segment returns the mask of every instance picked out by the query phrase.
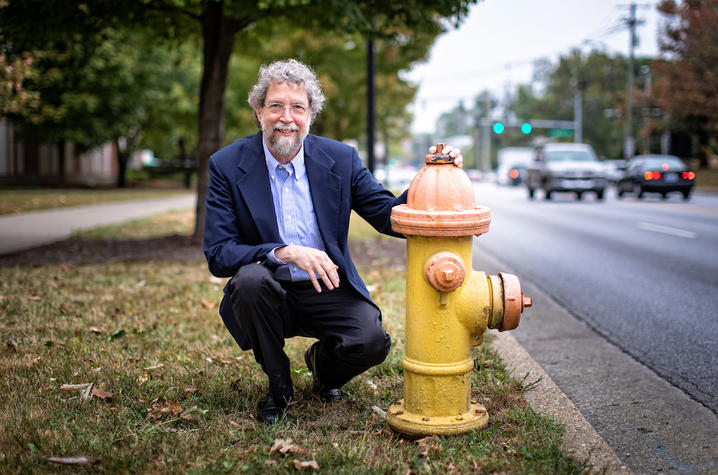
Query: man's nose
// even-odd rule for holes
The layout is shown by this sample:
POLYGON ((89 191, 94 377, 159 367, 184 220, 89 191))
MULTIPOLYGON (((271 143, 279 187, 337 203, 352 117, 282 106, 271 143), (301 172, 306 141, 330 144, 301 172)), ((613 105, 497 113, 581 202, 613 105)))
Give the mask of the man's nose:
POLYGON ((284 122, 292 122, 295 120, 294 119, 290 111, 291 111, 290 107, 285 106, 281 115, 280 114, 280 119, 284 122))

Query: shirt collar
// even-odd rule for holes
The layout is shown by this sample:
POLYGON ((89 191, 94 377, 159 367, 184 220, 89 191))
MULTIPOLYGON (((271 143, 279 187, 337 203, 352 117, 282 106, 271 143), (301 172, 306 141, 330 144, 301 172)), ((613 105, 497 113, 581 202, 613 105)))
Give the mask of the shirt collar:
MULTIPOLYGON (((286 167, 291 173, 292 167, 294 172, 292 175, 297 179, 301 178, 306 171, 304 158, 303 143, 299 150, 286 167)), ((280 164, 272 154, 268 148, 263 136, 262 141, 264 152, 265 160, 269 175, 272 180, 275 180, 276 168, 280 164)))

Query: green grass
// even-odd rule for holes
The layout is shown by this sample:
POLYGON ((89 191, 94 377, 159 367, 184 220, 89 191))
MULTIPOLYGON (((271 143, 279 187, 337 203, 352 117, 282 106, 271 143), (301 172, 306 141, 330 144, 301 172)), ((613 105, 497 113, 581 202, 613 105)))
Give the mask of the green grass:
POLYGON ((95 239, 132 239, 141 236, 146 238, 163 236, 176 234, 181 235, 189 235, 193 232, 195 221, 194 210, 176 210, 146 218, 140 218, 113 225, 99 226, 85 230, 74 231, 72 236, 95 239))
MULTIPOLYGON (((56 472, 60 471, 233 473, 245 471, 294 472, 294 461, 315 461, 324 473, 442 473, 446 472, 581 473, 587 465, 560 452, 563 429, 558 423, 530 409, 521 395, 530 385, 512 378, 501 360, 485 345, 477 348, 472 395, 488 408, 491 418, 488 428, 457 436, 413 441, 397 436, 373 409, 374 405, 384 409, 402 397, 404 338, 404 270, 393 268, 360 269, 383 313, 385 326, 394 343, 387 361, 352 380, 345 388, 346 397, 338 403, 325 404, 311 394, 311 375, 307 373, 301 354, 311 341, 302 337, 288 340, 286 350, 292 363, 296 397, 285 420, 270 428, 256 422, 253 415, 266 387, 266 379, 250 352, 240 352, 216 314, 224 280, 210 276, 204 263, 135 262, 125 263, 0 268, 0 375, 0 472, 56 472), (86 457, 95 463, 68 469, 47 461, 51 457, 86 457), (61 390, 62 385, 83 383, 112 394, 103 400, 101 392, 83 399, 83 390, 61 390), (295 449, 284 456, 270 451, 274 440, 292 438, 295 449)), ((172 220, 164 216, 160 228, 172 220)))
POLYGON ((7 214, 13 214, 46 209, 80 205, 85 205, 136 199, 146 199, 167 197, 192 192, 179 189, 107 189, 103 190, 85 189, 51 189, 1 188, 0 193, 0 215, 7 214))

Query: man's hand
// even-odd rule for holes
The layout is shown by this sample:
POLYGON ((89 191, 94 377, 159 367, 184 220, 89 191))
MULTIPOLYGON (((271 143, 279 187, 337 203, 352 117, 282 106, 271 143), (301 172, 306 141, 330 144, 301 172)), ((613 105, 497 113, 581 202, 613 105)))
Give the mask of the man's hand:
POLYGON ((325 252, 313 248, 295 245, 288 245, 275 250, 275 257, 286 263, 293 263, 308 273, 313 285, 317 292, 321 293, 321 287, 316 276, 318 275, 330 291, 339 286, 339 276, 337 271, 338 267, 331 260, 325 252))
MULTIPOLYGON (((454 149, 449 145, 444 145, 444 146, 441 152, 444 155, 448 155, 455 160, 454 161, 453 164, 461 169, 463 166, 463 157, 461 154, 459 149, 454 149)), ((436 146, 431 146, 429 149, 429 153, 433 154, 437 152, 436 146)))

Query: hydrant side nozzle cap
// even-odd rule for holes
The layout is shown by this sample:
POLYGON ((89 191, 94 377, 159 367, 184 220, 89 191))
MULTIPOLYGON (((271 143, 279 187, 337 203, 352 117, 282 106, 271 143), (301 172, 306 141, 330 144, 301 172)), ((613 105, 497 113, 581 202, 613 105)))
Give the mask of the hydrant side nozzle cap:
POLYGON ((511 330, 517 328, 519 324, 521 314, 525 307, 532 307, 532 298, 524 296, 521 290, 520 282, 517 276, 506 273, 499 273, 503 289, 504 312, 502 325, 499 330, 502 331, 511 330))

